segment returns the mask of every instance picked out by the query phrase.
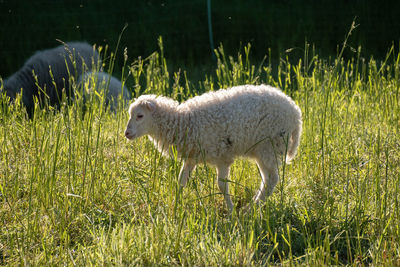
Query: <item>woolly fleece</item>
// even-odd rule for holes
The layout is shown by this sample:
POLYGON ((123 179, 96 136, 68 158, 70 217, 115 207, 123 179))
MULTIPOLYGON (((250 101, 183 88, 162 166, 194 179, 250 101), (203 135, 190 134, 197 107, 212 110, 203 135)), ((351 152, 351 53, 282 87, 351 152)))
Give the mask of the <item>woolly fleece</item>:
POLYGON ((118 99, 122 92, 122 98, 126 101, 130 100, 131 96, 130 93, 126 87, 122 85, 121 81, 105 72, 88 72, 84 74, 79 78, 78 84, 84 86, 84 91, 89 94, 93 93, 95 91, 101 94, 104 92, 105 100, 106 105, 109 105, 111 110, 115 111, 117 109, 118 99))
POLYGON ((130 117, 125 134, 128 139, 133 139, 147 134, 160 151, 167 155, 170 146, 174 145, 184 162, 180 175, 180 182, 184 186, 197 163, 205 161, 217 166, 218 184, 225 197, 229 209, 232 210, 233 204, 230 198, 227 180, 230 166, 236 157, 244 157, 255 159, 260 170, 262 178, 260 189, 255 197, 256 202, 265 199, 266 190, 270 195, 278 180, 278 168, 285 153, 287 162, 294 158, 299 144, 302 128, 302 118, 300 109, 293 100, 278 89, 265 85, 245 85, 206 93, 188 100, 180 104, 176 101, 163 96, 147 95, 140 96, 129 108, 130 117))
POLYGON ((77 80, 80 75, 89 70, 101 65, 101 61, 98 54, 90 44, 83 42, 69 42, 54 48, 38 51, 26 61, 23 67, 4 81, 4 89, 7 95, 14 99, 17 93, 23 92, 22 99, 29 112, 32 112, 34 104, 33 100, 36 95, 43 102, 45 98, 43 92, 39 93, 41 89, 47 94, 50 105, 58 105, 63 92, 70 97, 71 85, 71 76, 77 80))

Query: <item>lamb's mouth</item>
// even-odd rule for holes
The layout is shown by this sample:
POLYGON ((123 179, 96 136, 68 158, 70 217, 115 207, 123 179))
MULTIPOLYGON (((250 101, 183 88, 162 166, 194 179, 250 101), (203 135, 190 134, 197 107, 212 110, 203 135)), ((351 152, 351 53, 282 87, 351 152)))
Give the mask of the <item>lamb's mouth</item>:
POLYGON ((136 138, 136 134, 129 133, 125 133, 125 137, 130 140, 131 140, 136 138))

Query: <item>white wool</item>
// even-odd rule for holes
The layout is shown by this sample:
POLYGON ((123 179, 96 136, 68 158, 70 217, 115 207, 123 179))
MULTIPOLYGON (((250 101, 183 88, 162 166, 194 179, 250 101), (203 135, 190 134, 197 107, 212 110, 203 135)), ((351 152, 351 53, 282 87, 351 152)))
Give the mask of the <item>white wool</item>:
POLYGON ((290 161, 295 156, 299 143, 302 127, 301 111, 292 99, 278 89, 265 85, 244 85, 207 93, 193 98, 181 104, 171 99, 162 96, 148 95, 140 96, 129 108, 130 118, 125 134, 130 140, 147 134, 161 152, 167 153, 170 146, 174 144, 180 156, 185 162, 180 175, 182 185, 186 184, 187 179, 197 163, 207 162, 217 166, 218 182, 221 190, 224 194, 229 208, 232 209, 233 205, 228 193, 228 185, 226 181, 229 171, 229 167, 237 157, 246 157, 255 159, 262 175, 262 182, 258 193, 255 199, 257 202, 265 199, 265 187, 267 187, 267 195, 271 193, 278 180, 278 173, 277 169, 281 162, 281 158, 286 154, 286 160, 290 161), (138 114, 143 116, 138 118, 138 114))

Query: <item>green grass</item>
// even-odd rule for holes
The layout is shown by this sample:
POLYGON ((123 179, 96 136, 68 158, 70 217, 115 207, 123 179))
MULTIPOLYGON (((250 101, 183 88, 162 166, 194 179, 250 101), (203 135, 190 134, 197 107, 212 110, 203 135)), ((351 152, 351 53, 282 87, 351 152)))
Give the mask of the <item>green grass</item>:
MULTIPOLYGON (((122 70, 126 77, 131 76, 137 84, 132 90, 136 96, 143 93, 165 94, 181 101, 202 92, 243 83, 267 83, 284 89, 303 110, 304 130, 298 154, 292 164, 281 167, 279 185, 266 203, 247 214, 236 212, 229 216, 222 196, 215 183, 215 171, 212 166, 200 165, 186 188, 179 190, 177 177, 181 163, 174 155, 163 157, 145 137, 128 143, 122 135, 129 115, 123 107, 115 113, 103 109, 103 103, 94 99, 88 103, 84 113, 80 99, 74 105, 63 105, 59 111, 37 108, 33 119, 28 119, 19 101, 14 105, 1 105, 0 117, 0 265, 48 265, 187 266, 238 266, 287 265, 320 266, 324 265, 391 266, 400 264, 400 143, 398 137, 400 133, 400 53, 389 50, 386 62, 361 59, 359 51, 353 59, 344 60, 341 55, 331 64, 311 53, 306 45, 304 58, 293 66, 284 57, 277 69, 278 77, 272 77, 272 64, 253 65, 248 61, 249 46, 236 57, 226 56, 222 48, 217 52, 218 63, 214 75, 206 76, 199 85, 187 81, 185 72, 169 73, 162 49, 145 59, 139 59, 122 70)), ((240 208, 249 203, 259 184, 259 173, 254 163, 244 160, 237 160, 231 171, 231 192, 235 204, 240 208)))

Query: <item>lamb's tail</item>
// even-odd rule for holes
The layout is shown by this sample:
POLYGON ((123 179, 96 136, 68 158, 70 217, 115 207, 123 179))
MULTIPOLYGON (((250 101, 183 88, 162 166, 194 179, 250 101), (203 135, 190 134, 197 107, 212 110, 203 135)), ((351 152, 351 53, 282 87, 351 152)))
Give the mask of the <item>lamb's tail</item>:
POLYGON ((302 131, 302 123, 301 119, 298 121, 297 122, 295 128, 292 132, 289 138, 288 143, 286 159, 286 163, 288 163, 289 164, 292 159, 296 156, 297 150, 300 142, 300 138, 302 131))

